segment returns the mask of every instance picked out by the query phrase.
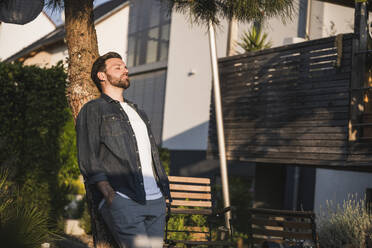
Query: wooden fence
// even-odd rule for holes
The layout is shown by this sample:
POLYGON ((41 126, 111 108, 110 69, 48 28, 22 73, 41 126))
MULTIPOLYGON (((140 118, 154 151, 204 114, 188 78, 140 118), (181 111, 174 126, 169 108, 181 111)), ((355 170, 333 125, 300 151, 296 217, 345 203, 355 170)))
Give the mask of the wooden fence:
MULTIPOLYGON (((361 123, 367 119, 365 114, 360 123, 351 123, 350 118, 352 110, 351 101, 352 92, 360 90, 351 87, 353 78, 353 70, 355 51, 353 50, 355 39, 353 34, 345 34, 340 36, 309 41, 221 59, 219 63, 227 159, 232 160, 274 163, 334 166, 355 166, 372 165, 370 137, 361 137, 363 132, 359 132, 356 139, 352 141, 349 136, 353 124, 358 125, 362 128, 366 128, 372 124, 361 123)), ((218 148, 213 98, 212 96, 208 153, 209 157, 218 158, 218 148)))

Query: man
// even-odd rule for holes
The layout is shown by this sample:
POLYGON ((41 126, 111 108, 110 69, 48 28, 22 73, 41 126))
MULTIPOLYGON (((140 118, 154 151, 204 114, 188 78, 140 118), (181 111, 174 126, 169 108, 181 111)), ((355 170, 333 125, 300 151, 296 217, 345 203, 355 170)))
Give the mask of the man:
POLYGON ((145 113, 134 104, 123 98, 123 93, 130 85, 127 68, 120 55, 112 51, 96 59, 92 67, 91 76, 101 93, 101 97, 85 104, 79 113, 76 124, 79 167, 88 185, 93 185, 93 206, 98 206, 99 211, 120 247, 162 247, 165 222, 165 198, 170 199, 169 182, 164 169, 161 164, 156 144, 150 128, 150 123, 145 113))

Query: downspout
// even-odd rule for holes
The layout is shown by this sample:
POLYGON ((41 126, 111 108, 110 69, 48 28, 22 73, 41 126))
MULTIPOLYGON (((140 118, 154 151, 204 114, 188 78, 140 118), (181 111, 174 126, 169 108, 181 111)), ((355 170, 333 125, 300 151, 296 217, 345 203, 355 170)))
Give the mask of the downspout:
MULTIPOLYGON (((220 160, 220 169, 221 175, 223 196, 224 208, 229 208, 230 206, 229 186, 228 179, 228 173, 226 157, 225 142, 224 130, 223 119, 222 104, 220 88, 219 72, 216 42, 215 29, 214 24, 210 20, 208 24, 209 32, 209 39, 211 60, 212 70, 212 75, 214 91, 215 103, 216 121, 218 141, 218 148, 220 160)), ((225 213, 225 221, 226 227, 231 234, 230 222, 231 218, 231 209, 225 213)))
POLYGON ((310 40, 310 35, 311 19, 311 12, 312 4, 312 0, 307 0, 307 6, 306 23, 306 30, 305 39, 310 40))

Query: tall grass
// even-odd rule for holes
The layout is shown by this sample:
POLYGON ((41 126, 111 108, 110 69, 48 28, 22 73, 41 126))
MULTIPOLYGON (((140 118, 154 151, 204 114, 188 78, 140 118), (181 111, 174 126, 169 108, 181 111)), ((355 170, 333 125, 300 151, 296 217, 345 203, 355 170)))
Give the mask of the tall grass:
POLYGON ((366 248, 366 239, 372 239, 372 220, 365 203, 365 199, 358 199, 357 194, 354 195, 349 195, 347 199, 343 201, 342 205, 338 204, 336 205, 331 201, 327 201, 325 210, 321 212, 318 218, 318 232, 320 247, 323 248, 340 248, 345 247, 362 248, 366 248))

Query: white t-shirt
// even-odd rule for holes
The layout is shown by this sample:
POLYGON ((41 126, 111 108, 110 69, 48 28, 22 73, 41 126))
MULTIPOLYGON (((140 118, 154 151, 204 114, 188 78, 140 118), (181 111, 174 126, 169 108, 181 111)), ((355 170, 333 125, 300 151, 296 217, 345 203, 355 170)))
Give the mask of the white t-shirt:
MULTIPOLYGON (((140 161, 143 178, 144 187, 146 195, 146 200, 154 200, 163 196, 158 186, 154 177, 153 167, 153 163, 151 149, 151 145, 146 125, 142 119, 134 109, 130 105, 125 102, 120 102, 121 105, 128 117, 136 138, 140 161)), ((124 194, 120 192, 115 192, 125 198, 129 199, 129 197, 124 194)), ((99 205, 99 208, 104 204, 104 198, 99 205)))

